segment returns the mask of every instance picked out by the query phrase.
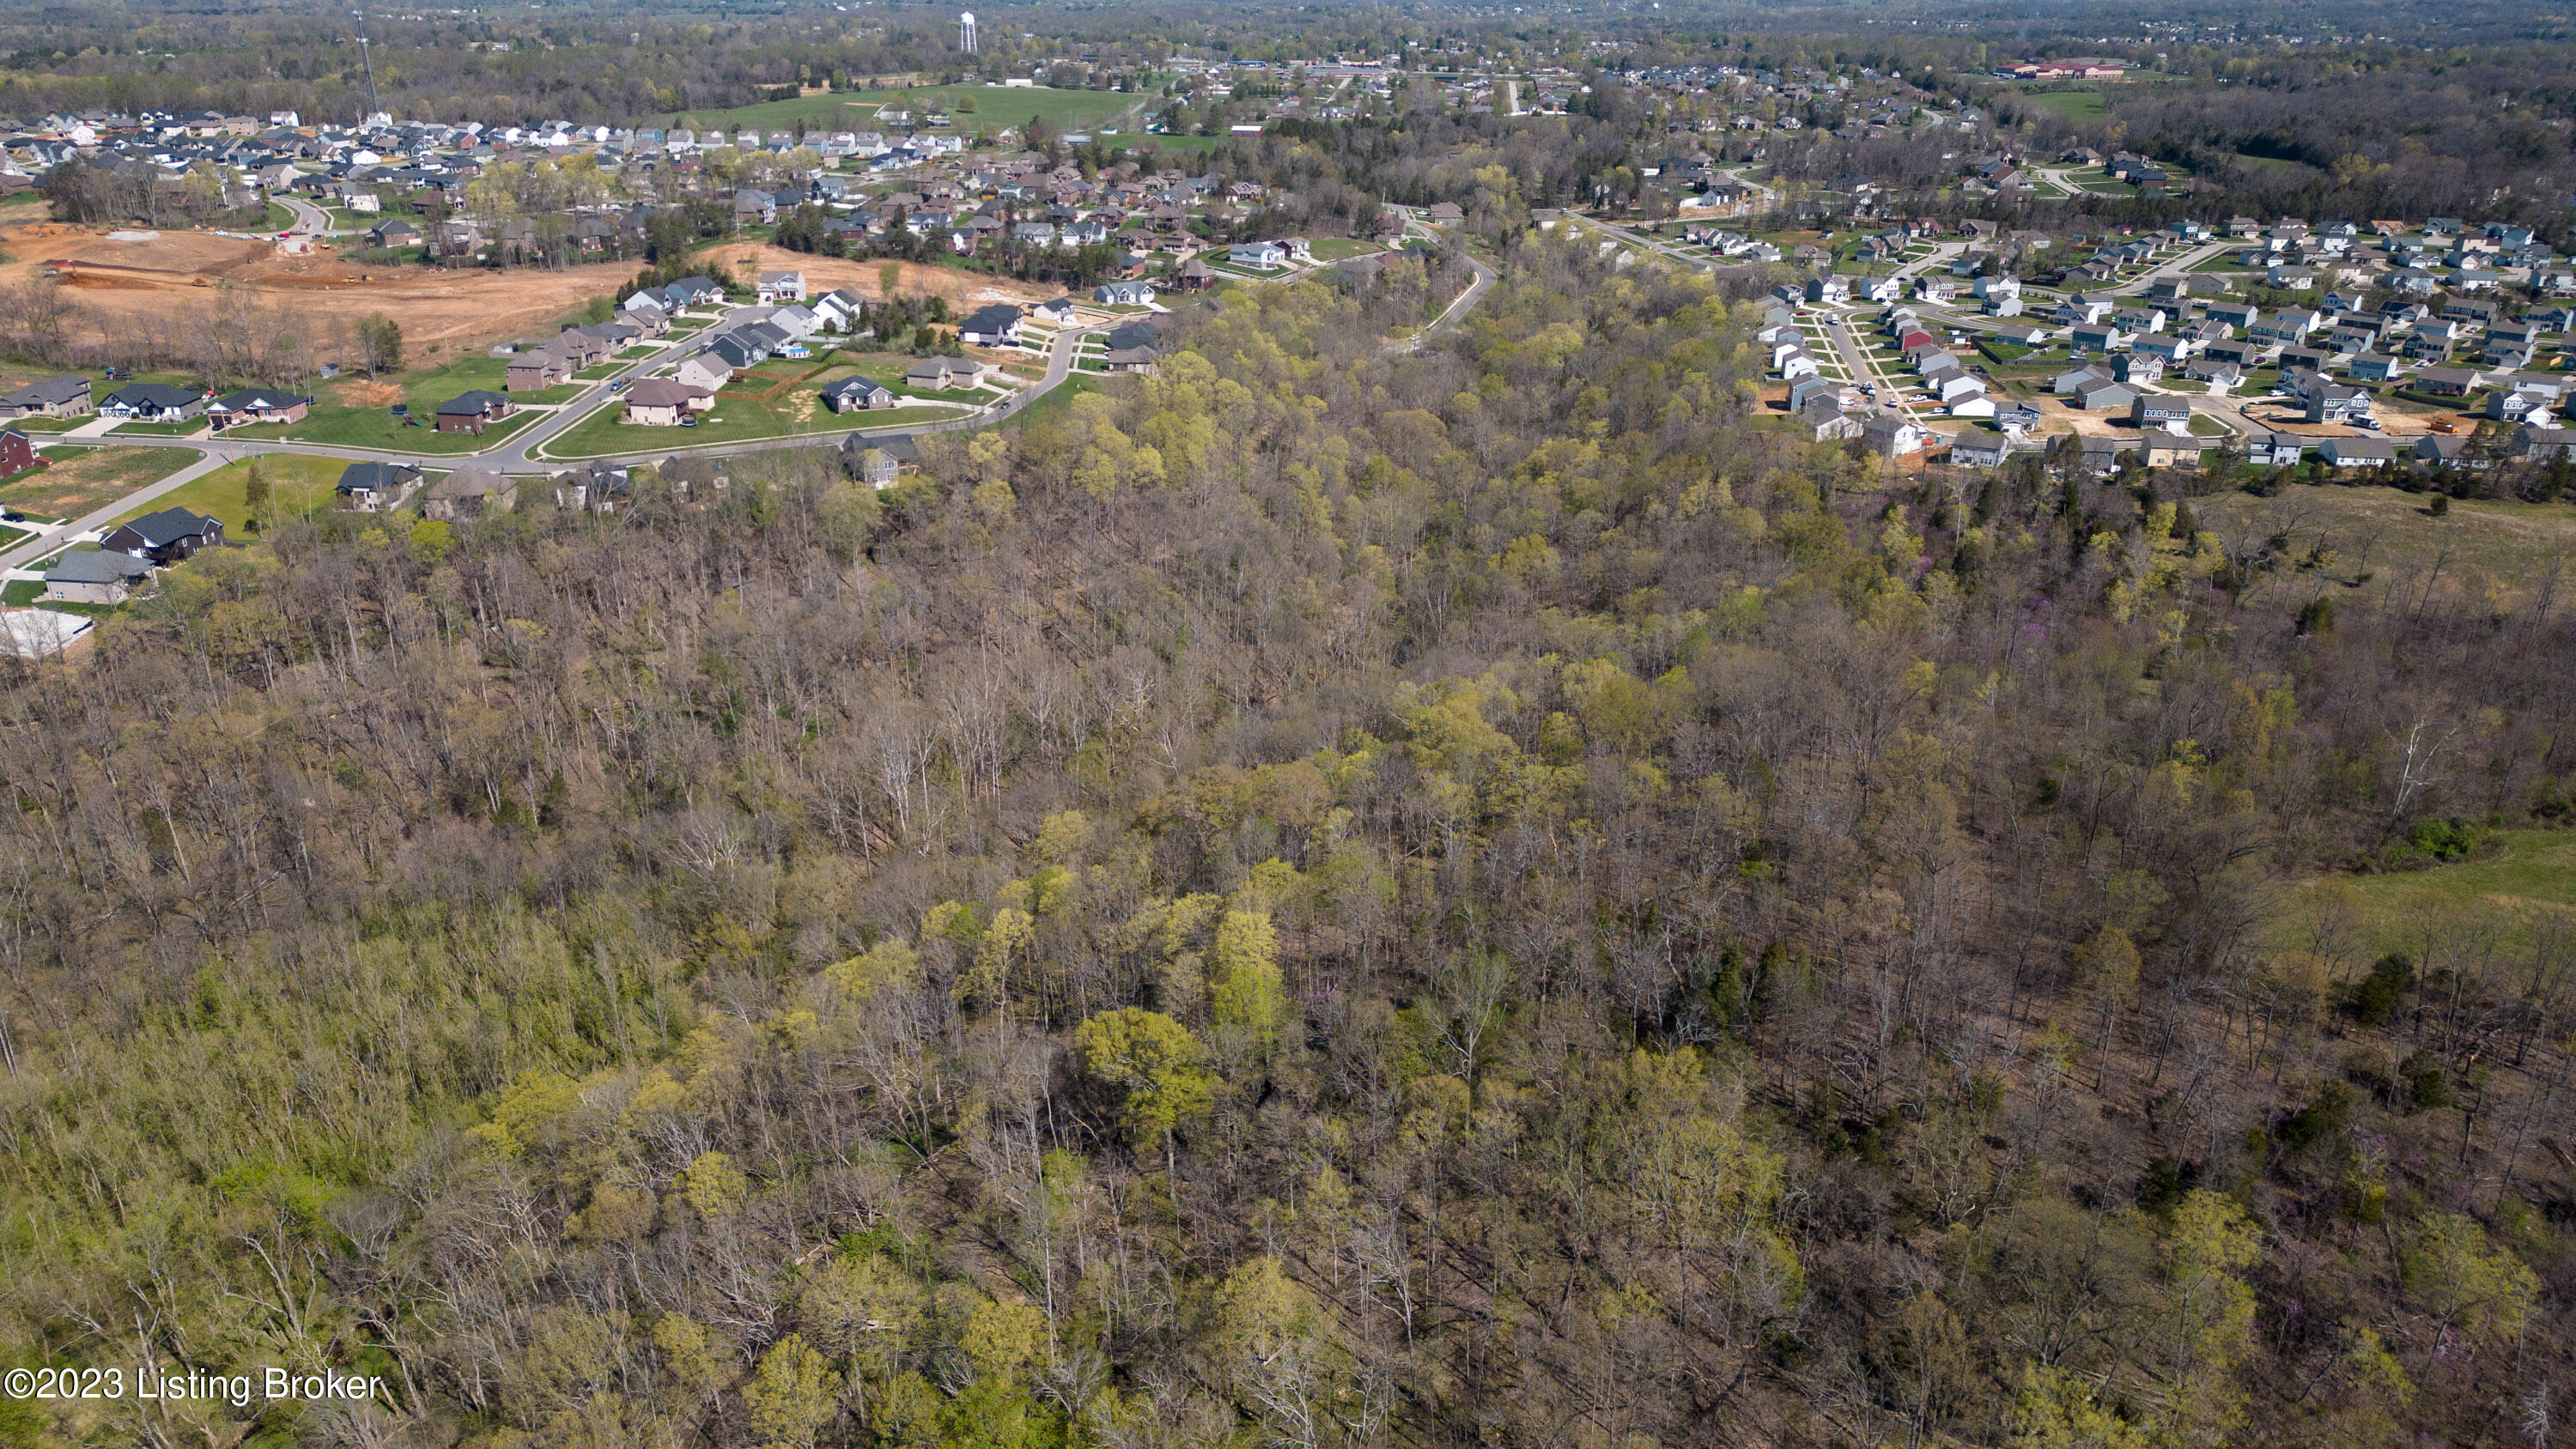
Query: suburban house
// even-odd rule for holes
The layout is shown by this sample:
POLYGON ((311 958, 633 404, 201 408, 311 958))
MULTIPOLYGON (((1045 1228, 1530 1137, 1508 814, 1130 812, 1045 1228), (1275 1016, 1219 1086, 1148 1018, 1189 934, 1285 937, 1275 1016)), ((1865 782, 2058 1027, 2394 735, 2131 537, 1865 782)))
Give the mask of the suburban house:
POLYGON ((44 461, 36 451, 33 442, 24 431, 12 429, 0 432, 0 477, 9 477, 36 467, 44 461))
POLYGON ((508 361, 504 382, 505 390, 512 393, 541 391, 564 382, 574 371, 572 360, 561 351, 550 346, 511 355, 508 361))
POLYGON ((0 419, 76 417, 89 415, 93 410, 91 380, 80 374, 64 374, 32 383, 0 395, 0 419))
POLYGON ((469 433, 480 435, 490 423, 509 416, 515 406, 505 394, 478 389, 466 392, 439 405, 435 415, 436 430, 443 433, 469 433))
POLYGON ((1151 281, 1143 280, 1107 282, 1094 290, 1094 301, 1107 305, 1150 305, 1155 299, 1155 289, 1151 281))
POLYGON ((2337 468, 2374 467, 2393 463, 2397 456, 2395 445, 2387 439, 2380 437, 2328 437, 2317 444, 2318 458, 2329 466, 2337 468))
POLYGON ((625 397, 625 417, 628 422, 648 426, 676 426, 688 415, 714 406, 714 394, 711 388, 675 379, 651 378, 637 382, 625 397))
POLYGON ((704 350, 682 360, 674 370, 673 380, 689 385, 709 389, 719 388, 731 380, 734 371, 730 361, 712 350, 704 350))
POLYGON ((224 395, 204 409, 206 416, 217 431, 232 426, 250 424, 289 424, 304 421, 314 400, 310 397, 272 389, 246 388, 224 395))
POLYGON ((152 513, 115 528, 99 541, 101 548, 162 566, 185 560, 202 548, 218 546, 223 542, 221 523, 180 506, 152 513))
POLYGON ((789 303, 802 303, 806 298, 806 280, 802 271, 760 272, 757 281, 756 292, 760 303, 774 305, 789 303))
POLYGON ((2414 439, 2408 454, 2411 462, 2424 467, 2484 467, 2483 462, 2469 457, 2470 439, 2457 435, 2426 433, 2414 439))
POLYGON ((960 341, 969 345, 997 346, 1017 344, 1020 340, 1020 327, 1024 314, 1019 307, 1009 304, 994 304, 978 311, 960 324, 960 341))
POLYGON ((2371 395, 2362 389, 2319 381, 2305 388, 2305 420, 2312 423, 2328 423, 2349 424, 2368 419, 2373 415, 2371 395))
POLYGON ((2132 427, 2143 429, 2188 430, 2192 410, 2185 396, 2142 395, 2132 400, 2129 420, 2132 427))
POLYGON ((130 383, 108 396, 99 406, 100 413, 109 417, 151 422, 175 422, 195 418, 204 411, 207 401, 202 392, 196 389, 156 383, 130 383))
POLYGON ((821 398, 826 407, 836 414, 849 411, 889 408, 895 404, 895 395, 884 385, 860 376, 853 376, 833 383, 822 389, 821 398))
POLYGON ((1880 416, 1868 419, 1862 424, 1861 437, 1866 447, 1881 456, 1891 458, 1916 454, 1946 442, 1942 435, 1900 416, 1880 416))
POLYGON ((2081 384, 2074 392, 2070 406, 2090 411, 2111 411, 2125 409, 2133 403, 2138 395, 2133 387, 2107 378, 2081 384))
POLYGON ((935 356, 917 361, 906 371, 905 380, 906 386, 917 390, 938 391, 970 385, 980 377, 981 369, 975 364, 956 358, 935 356))
POLYGON ((1036 319, 1053 325, 1063 325, 1073 321, 1077 305, 1069 295, 1054 300, 1038 303, 1032 310, 1036 319))
POLYGON ((2513 456, 2526 460, 2555 460, 2563 458, 2576 458, 2576 429, 2565 429, 2536 424, 2527 424, 2516 431, 2509 449, 2513 456))
POLYGON ((2430 395, 2459 397, 2467 395, 2485 384, 2485 379, 2480 370, 2436 367, 2423 369, 2413 379, 2413 390, 2430 395))
POLYGON ((44 575, 44 596, 45 600, 114 606, 125 602, 137 586, 151 577, 152 564, 127 553, 84 548, 64 553, 44 575))
MULTIPOLYGON (((768 358, 772 351, 771 339, 758 334, 759 323, 747 326, 710 339, 703 355, 720 362, 727 368, 728 376, 748 370, 768 358)), ((783 333, 776 340, 784 341, 783 333)))
POLYGON ((1275 268, 1287 265, 1289 258, 1288 250, 1278 242, 1260 241, 1233 245, 1228 251, 1227 260, 1230 264, 1263 268, 1275 268))
POLYGON ((853 478, 879 488, 891 485, 901 471, 918 468, 918 454, 913 435, 899 435, 875 437, 854 434, 842 443, 843 463, 853 478))
POLYGON ((423 475, 420 468, 406 464, 370 461, 350 464, 343 472, 334 489, 343 505, 362 512, 383 512, 400 506, 421 483, 423 475))
POLYGON ((449 521, 474 518, 488 512, 506 512, 515 504, 516 486, 500 473, 485 467, 467 466, 450 473, 430 488, 423 501, 422 511, 425 518, 449 521))

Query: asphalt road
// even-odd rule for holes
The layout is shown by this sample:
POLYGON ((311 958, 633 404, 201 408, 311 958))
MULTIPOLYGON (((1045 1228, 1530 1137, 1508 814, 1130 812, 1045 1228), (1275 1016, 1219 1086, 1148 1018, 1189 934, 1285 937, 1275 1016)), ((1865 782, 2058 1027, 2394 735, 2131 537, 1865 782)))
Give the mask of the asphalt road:
POLYGON ((271 197, 289 210, 296 218, 288 230, 293 234, 320 237, 330 234, 331 222, 326 212, 299 198, 283 194, 276 194, 271 197))
MULTIPOLYGON (((622 394, 608 390, 613 380, 641 378, 675 356, 668 351, 633 363, 610 378, 599 379, 580 397, 495 447, 472 453, 436 455, 265 439, 250 440, 150 438, 147 446, 194 449, 201 457, 179 471, 86 516, 40 532, 37 537, 0 554, 0 569, 21 567, 60 548, 65 539, 102 526, 221 467, 251 457, 285 454, 367 461, 415 462, 432 468, 479 464, 506 473, 548 473, 589 463, 592 459, 548 459, 539 450, 601 407, 620 405, 622 394)), ((655 430, 661 445, 606 456, 612 461, 647 461, 671 455, 722 456, 822 444, 836 446, 852 433, 909 435, 981 428, 1010 418, 1071 377, 1079 338, 1106 325, 1058 331, 1043 379, 988 407, 959 414, 956 420, 875 428, 846 429, 695 446, 684 444, 685 430, 655 430)))

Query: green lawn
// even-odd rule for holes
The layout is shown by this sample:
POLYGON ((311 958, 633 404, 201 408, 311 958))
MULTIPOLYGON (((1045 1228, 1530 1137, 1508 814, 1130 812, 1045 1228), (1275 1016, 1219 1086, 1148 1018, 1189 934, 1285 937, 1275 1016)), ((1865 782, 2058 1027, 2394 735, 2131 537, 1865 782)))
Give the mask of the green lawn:
POLYGON ((108 431, 118 436, 147 436, 186 437, 204 429, 208 426, 202 419, 174 423, 157 423, 133 421, 118 423, 108 431))
POLYGON ((1376 253, 1382 249, 1371 243, 1349 238, 1322 238, 1312 242, 1310 246, 1311 254, 1319 261, 1339 261, 1376 253))
POLYGON ((2320 942, 2345 937, 2349 959, 2361 965, 2389 951, 2403 951, 2421 960, 2428 933, 2458 934, 2475 924, 2491 924, 2509 943, 2527 938, 2536 917, 2576 909, 2576 832, 2531 829, 2496 832, 2479 858, 2421 870, 2372 875, 2320 877, 2291 886, 2269 931, 2273 950, 2316 949, 2320 942))
POLYGON ((420 424, 412 427, 383 408, 353 407, 316 409, 303 423, 287 427, 272 426, 234 430, 245 436, 281 437, 289 441, 324 445, 380 449, 404 453, 447 455, 473 453, 497 445, 544 414, 522 410, 491 425, 483 434, 441 433, 434 428, 434 413, 414 405, 420 424))
POLYGON ((972 136, 984 129, 1023 126, 1035 115, 1057 131, 1088 131, 1153 98, 1137 94, 1047 88, 1010 89, 981 85, 923 86, 905 91, 832 92, 720 111, 693 111, 664 116, 662 124, 704 131, 717 126, 731 133, 747 126, 763 131, 792 130, 801 119, 809 131, 873 130, 879 106, 908 103, 916 117, 932 109, 948 113, 954 133, 972 136), (976 110, 963 110, 964 97, 971 97, 976 110))
POLYGON ((668 349, 657 345, 639 345, 631 345, 615 354, 615 360, 623 362, 632 361, 660 355, 668 349))
POLYGON ((120 516, 119 521, 166 508, 184 507, 222 521, 233 534, 245 533, 249 512, 245 491, 254 465, 266 474, 272 490, 272 505, 281 512, 309 513, 330 506, 337 480, 350 463, 340 459, 280 454, 230 464, 120 516))
MULTIPOLYGON (((611 377, 623 370, 625 364, 613 361, 599 364, 577 372, 574 376, 576 381, 595 381, 611 377)), ((557 389, 548 389, 548 393, 557 389)))
POLYGON ((8 421, 0 426, 32 434, 58 433, 70 431, 95 420, 89 416, 67 418, 30 417, 8 421))
MULTIPOLYGON (((356 378, 323 385, 316 406, 304 422, 291 425, 256 425, 230 430, 228 435, 444 455, 474 452, 493 445, 526 425, 536 414, 521 412, 496 424, 481 435, 436 433, 433 423, 437 406, 469 390, 503 391, 507 362, 501 358, 471 357, 389 379, 403 389, 409 408, 422 425, 409 428, 384 405, 352 401, 373 386, 356 378)), ((520 404, 568 402, 587 390, 579 384, 568 383, 533 394, 511 395, 520 404)))
POLYGON ((196 462, 200 455, 188 449, 105 446, 86 447, 72 446, 47 450, 53 466, 0 488, 0 503, 29 516, 53 519, 79 518, 196 462))
MULTIPOLYGON (((801 431, 797 424, 774 407, 737 399, 723 403, 695 428, 633 426, 624 423, 622 407, 605 407, 544 446, 543 457, 571 459, 662 451, 720 443, 784 437, 801 431)), ((909 427, 956 421, 968 414, 955 408, 898 407, 890 409, 836 415, 818 410, 802 431, 823 440, 853 431, 909 427)))
POLYGON ((2079 122, 2098 119, 2105 114, 2106 96, 2099 88, 2093 89, 2035 92, 2026 92, 2019 98, 2030 106, 2051 111, 2071 121, 2079 122))

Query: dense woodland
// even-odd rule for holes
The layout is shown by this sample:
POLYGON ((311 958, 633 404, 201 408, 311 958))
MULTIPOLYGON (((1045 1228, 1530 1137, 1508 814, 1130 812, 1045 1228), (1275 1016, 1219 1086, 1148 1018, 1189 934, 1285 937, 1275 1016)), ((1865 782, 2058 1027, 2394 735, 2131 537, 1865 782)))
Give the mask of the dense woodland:
POLYGON ((1311 284, 1225 295, 1189 320, 1161 375, 988 434, 927 441, 924 473, 879 496, 846 483, 828 452, 734 459, 721 501, 682 503, 650 473, 613 516, 521 509, 460 527, 347 516, 266 520, 255 546, 203 554, 75 662, 16 671, 0 689, 0 971, 0 1354, 158 1373, 339 1366, 397 1386, 375 1406, 0 1402, 10 1445, 951 1446, 1969 1444, 2039 1448, 2563 1444, 2571 1343, 2569 928, 2563 916, 2428 918, 2403 953, 2378 950, 2335 896, 2285 938, 2290 881, 2473 853, 2482 827, 2566 816, 2571 629, 2551 580, 2514 592, 2408 575, 2343 588, 2260 537, 2197 523, 2209 479, 1902 473, 1762 423, 1749 311, 1694 277, 1634 275, 1535 231, 1502 239, 1499 284, 1463 331, 1413 354, 1383 347, 1388 303, 1311 284))

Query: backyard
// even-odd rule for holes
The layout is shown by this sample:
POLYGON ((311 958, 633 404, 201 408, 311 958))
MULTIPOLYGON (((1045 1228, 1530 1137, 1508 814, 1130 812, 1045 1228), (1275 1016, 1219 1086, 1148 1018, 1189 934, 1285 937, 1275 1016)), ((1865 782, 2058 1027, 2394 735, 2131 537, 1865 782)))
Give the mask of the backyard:
POLYGON ((350 464, 342 459, 280 454, 233 463, 127 512, 117 521, 172 507, 182 507, 219 520, 236 533, 250 532, 247 488, 254 467, 265 473, 271 488, 271 506, 280 514, 308 514, 330 505, 337 479, 350 464))

